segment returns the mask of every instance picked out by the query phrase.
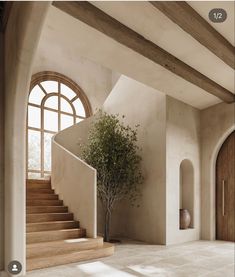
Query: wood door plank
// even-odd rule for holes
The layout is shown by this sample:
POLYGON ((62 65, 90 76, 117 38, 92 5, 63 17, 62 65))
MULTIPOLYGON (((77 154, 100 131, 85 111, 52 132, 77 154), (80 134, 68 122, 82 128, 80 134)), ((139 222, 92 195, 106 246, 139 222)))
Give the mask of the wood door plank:
POLYGON ((235 130, 225 141, 220 150, 218 156, 216 166, 216 238, 220 240, 235 241, 235 130), (222 202, 222 183, 224 179, 225 185, 224 195, 225 197, 224 201, 225 213, 223 217, 222 211, 223 207, 222 202))
POLYGON ((229 136, 227 144, 228 146, 228 161, 227 165, 228 169, 228 197, 227 201, 228 201, 227 205, 228 215, 229 213, 228 222, 228 235, 227 239, 230 241, 235 241, 235 204, 234 206, 235 198, 235 186, 234 184, 235 180, 234 176, 235 172, 235 149, 234 145, 235 137, 234 132, 233 134, 229 136))

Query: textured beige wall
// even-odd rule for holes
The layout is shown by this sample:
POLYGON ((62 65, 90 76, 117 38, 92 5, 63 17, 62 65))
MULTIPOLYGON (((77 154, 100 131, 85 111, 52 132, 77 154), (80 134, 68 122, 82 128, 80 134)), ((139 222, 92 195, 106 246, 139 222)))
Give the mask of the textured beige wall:
MULTIPOLYGON (((202 230, 202 238, 214 239, 214 190, 213 168, 215 158, 223 141, 235 127, 234 122, 235 104, 219 104, 205 110, 200 111, 171 97, 166 97, 158 92, 123 75, 118 81, 106 101, 103 108, 110 113, 117 113, 126 115, 124 121, 132 126, 140 122, 139 137, 139 143, 143 150, 143 168, 146 175, 146 180, 143 186, 143 193, 140 203, 141 207, 138 209, 131 207, 127 201, 123 201, 115 207, 112 219, 111 235, 124 236, 153 243, 170 244, 200 239, 200 230, 202 230), (179 230, 180 182, 180 163, 186 159, 190 160, 194 169, 194 197, 193 201, 194 209, 194 229, 179 230), (126 103, 131 103, 131 107, 126 103)), ((79 155, 80 151, 77 142, 86 140, 88 130, 93 119, 91 118, 87 121, 80 123, 80 133, 74 133, 75 126, 63 131, 67 135, 59 137, 61 145, 68 143, 69 150, 79 155)), ((103 226, 102 207, 98 202, 98 231, 102 234, 103 226)))
POLYGON ((131 207, 128 201, 120 203, 116 205, 114 214, 112 218, 112 226, 111 233, 123 235, 134 239, 141 240, 151 243, 161 244, 165 244, 165 140, 165 99, 165 95, 130 78, 122 76, 119 80, 104 104, 104 110, 110 113, 125 115, 123 122, 133 127, 137 124, 140 124, 138 135, 138 142, 142 149, 141 155, 143 159, 142 166, 146 178, 142 188, 142 196, 139 202, 140 208, 131 207))
MULTIPOLYGON (((145 241, 147 242, 165 244, 165 120, 165 96, 161 93, 140 83, 126 77, 122 76, 117 82, 109 96, 105 102, 103 109, 111 113, 117 113, 126 115, 124 121, 132 126, 140 123, 139 135, 139 143, 143 150, 142 154, 143 158, 143 170, 146 176, 145 182, 143 185, 143 194, 140 200, 141 208, 133 208, 128 201, 123 201, 116 205, 112 219, 111 234, 124 236, 145 241), (131 110, 127 103, 132 103, 131 110)), ((77 143, 86 141, 88 131, 93 118, 91 118, 60 132, 56 138, 57 142, 76 155, 80 156, 80 149, 77 143)), ((102 208, 98 200, 98 232, 103 233, 103 217, 102 208)))
POLYGON ((35 73, 48 70, 58 72, 67 76, 77 83, 84 91, 88 98, 90 102, 92 109, 93 113, 102 106, 105 100, 110 92, 112 88, 112 72, 111 70, 80 56, 78 51, 75 54, 61 44, 58 45, 44 30, 40 39, 33 68, 33 73, 35 73))
POLYGON ((31 76, 31 66, 43 23, 50 3, 48 2, 14 2, 9 19, 5 35, 5 150, 5 230, 5 269, 11 260, 18 260, 23 264, 22 276, 25 272, 25 252, 26 248, 25 241, 25 219, 26 215, 25 182, 25 139, 26 117, 27 98, 31 76))
MULTIPOLYGON (((73 153, 69 151, 57 142, 57 136, 63 135, 59 133, 54 138, 52 145, 52 174, 51 178, 52 182, 52 186, 63 201, 66 206, 68 206, 70 211, 73 212, 75 219, 80 222, 82 228, 86 228, 86 235, 89 237, 96 238, 97 234, 97 198, 96 175, 96 170, 88 165, 73 153)), ((79 130, 79 124, 75 125, 79 130)))
POLYGON ((167 118, 166 141, 166 154, 167 158, 166 165, 166 183, 167 191, 166 195, 167 233, 167 237, 166 244, 170 244, 199 239, 200 227, 200 115, 199 110, 170 97, 167 97, 167 118), (180 188, 180 164, 185 158, 192 162, 194 169, 194 229, 183 230, 179 230, 179 220, 180 194, 179 196, 180 188))
MULTIPOLYGON (((92 122, 94 121, 95 115, 87 119, 62 131, 56 136, 56 140, 59 144, 72 153, 77 157, 81 157, 81 151, 80 144, 86 144, 89 130, 90 130, 92 122)), ((98 234, 102 236, 103 234, 103 225, 104 220, 102 211, 102 207, 100 203, 99 199, 97 199, 97 228, 98 234)), ((57 178, 56 174, 55 174, 52 169, 52 182, 54 183, 55 178, 57 178)), ((118 228, 118 232, 115 227, 114 225, 113 230, 115 234, 119 234, 120 235, 120 228, 118 228)), ((72 204, 68 198, 67 205, 71 210, 72 212, 71 204, 72 204)), ((118 217, 118 225, 120 225, 120 223, 121 217, 118 217)), ((123 229, 121 229, 122 233, 121 234, 125 236, 125 233, 123 229)), ((57 185, 55 182, 55 187, 57 187, 57 185)), ((60 197, 63 197, 62 193, 60 197)), ((53 169, 53 165, 52 163, 52 167, 53 169)), ((53 157, 52 160, 54 160, 53 157)))
POLYGON ((235 104, 231 104, 221 103, 201 111, 201 172, 202 176, 201 181, 201 210, 203 211, 201 215, 201 232, 202 239, 215 239, 215 166, 217 155, 221 146, 227 137, 235 128, 235 104))
POLYGON ((3 109, 4 107, 3 102, 4 104, 3 92, 4 94, 3 79, 4 78, 3 73, 3 35, 0 31, 0 271, 3 270, 4 266, 4 143, 4 114, 4 110, 3 109))
POLYGON ((86 143, 86 142, 88 135, 89 130, 93 121, 93 115, 85 120, 68 128, 63 130, 57 134, 56 139, 57 142, 64 147, 69 151, 73 153, 74 155, 79 156, 81 155, 81 151, 80 144, 86 143))

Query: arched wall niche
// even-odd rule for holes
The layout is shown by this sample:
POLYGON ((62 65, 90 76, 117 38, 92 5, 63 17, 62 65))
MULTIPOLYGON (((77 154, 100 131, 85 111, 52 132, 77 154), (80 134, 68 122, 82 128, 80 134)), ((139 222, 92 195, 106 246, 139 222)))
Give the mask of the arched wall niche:
POLYGON ((179 203, 179 209, 186 209, 188 210, 190 214, 191 220, 189 227, 190 228, 194 228, 194 200, 195 196, 194 181, 194 170, 193 165, 191 161, 187 159, 185 159, 181 162, 180 167, 180 175, 179 173, 180 179, 180 187, 179 198, 180 196, 179 203))

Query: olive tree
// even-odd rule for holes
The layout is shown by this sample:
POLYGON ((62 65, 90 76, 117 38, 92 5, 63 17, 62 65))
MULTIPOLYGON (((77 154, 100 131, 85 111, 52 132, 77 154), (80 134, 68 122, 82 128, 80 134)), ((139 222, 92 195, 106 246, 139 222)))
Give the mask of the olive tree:
POLYGON ((87 144, 82 147, 82 154, 83 158, 86 162, 97 170, 97 194, 102 203, 105 215, 104 236, 104 241, 109 241, 109 233, 111 216, 115 203, 125 198, 130 199, 131 203, 135 202, 140 194, 140 185, 143 181, 143 176, 141 170, 141 158, 139 154, 140 149, 137 145, 137 125, 133 130, 129 125, 125 126, 123 122, 119 118, 119 116, 105 113, 100 111, 89 132, 87 144))

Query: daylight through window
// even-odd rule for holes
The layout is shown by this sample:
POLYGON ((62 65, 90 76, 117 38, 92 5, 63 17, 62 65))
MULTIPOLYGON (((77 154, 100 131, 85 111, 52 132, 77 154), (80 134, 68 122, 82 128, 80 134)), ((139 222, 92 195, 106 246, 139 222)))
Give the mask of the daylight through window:
POLYGON ((78 85, 68 78, 60 74, 52 72, 43 72, 33 76, 28 102, 27 125, 27 178, 43 178, 50 175, 51 167, 51 140, 54 134, 79 122, 91 115, 91 111, 89 103, 84 93, 78 85))

